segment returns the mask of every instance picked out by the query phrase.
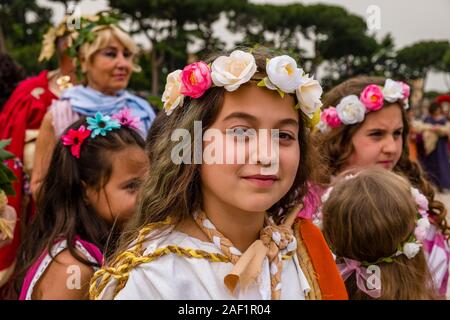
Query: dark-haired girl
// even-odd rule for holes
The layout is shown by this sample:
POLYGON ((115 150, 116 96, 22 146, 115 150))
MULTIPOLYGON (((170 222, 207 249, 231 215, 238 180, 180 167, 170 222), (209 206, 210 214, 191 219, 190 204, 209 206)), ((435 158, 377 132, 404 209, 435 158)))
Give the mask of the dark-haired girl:
POLYGON ((15 289, 20 295, 19 299, 87 299, 90 278, 103 261, 103 254, 114 248, 116 235, 128 218, 133 214, 138 188, 148 166, 148 161, 144 151, 144 141, 136 129, 136 120, 129 117, 129 113, 126 109, 111 118, 98 113, 93 117, 79 120, 69 127, 57 144, 49 168, 48 173, 38 194, 37 213, 21 246, 18 259, 15 289))

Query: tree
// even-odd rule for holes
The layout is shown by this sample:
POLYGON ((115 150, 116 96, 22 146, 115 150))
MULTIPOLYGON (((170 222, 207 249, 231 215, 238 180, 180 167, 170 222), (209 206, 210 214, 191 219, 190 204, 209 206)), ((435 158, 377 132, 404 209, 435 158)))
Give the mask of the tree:
POLYGON ((326 67, 327 75, 321 80, 324 87, 330 88, 347 79, 360 75, 366 75, 377 76, 407 80, 402 77, 398 77, 395 72, 397 66, 396 57, 396 53, 394 49, 394 43, 391 35, 387 34, 376 46, 376 47, 371 54, 358 56, 352 55, 346 55, 339 58, 326 61, 326 67))
POLYGON ((408 79, 423 79, 423 88, 425 87, 427 75, 431 70, 440 71, 445 71, 445 57, 450 48, 450 43, 447 41, 422 41, 401 49, 397 53, 398 66, 396 70, 397 74, 401 74, 408 79))
POLYGON ((188 58, 188 45, 196 44, 200 46, 196 53, 203 55, 218 48, 223 47, 223 42, 212 32, 212 24, 218 20, 221 13, 232 8, 235 2, 242 2, 242 0, 148 0, 144 1, 130 0, 110 0, 110 6, 117 9, 129 19, 130 25, 130 33, 134 34, 143 33, 151 46, 149 53, 151 68, 151 91, 153 95, 159 95, 161 86, 161 81, 169 70, 173 70, 184 66, 188 58))
POLYGON ((450 47, 445 54, 443 60, 443 71, 447 73, 446 84, 450 92, 450 89, 450 52, 450 47))
POLYGON ((20 64, 29 72, 37 72, 43 67, 37 63, 38 56, 40 49, 42 36, 50 26, 51 10, 46 8, 39 7, 35 0, 5 0, 0 5, 0 50, 8 51, 15 60, 20 64))
POLYGON ((319 66, 324 62, 332 63, 339 61, 339 65, 344 65, 344 70, 348 69, 354 61, 373 55, 379 47, 376 40, 368 34, 365 22, 361 17, 351 14, 341 7, 325 5, 313 5, 307 6, 300 4, 293 4, 280 6, 267 4, 259 5, 248 3, 232 16, 229 16, 231 30, 245 34, 243 44, 258 43, 271 46, 301 57, 303 67, 310 73, 314 74, 319 66), (308 44, 312 52, 308 54, 308 44))

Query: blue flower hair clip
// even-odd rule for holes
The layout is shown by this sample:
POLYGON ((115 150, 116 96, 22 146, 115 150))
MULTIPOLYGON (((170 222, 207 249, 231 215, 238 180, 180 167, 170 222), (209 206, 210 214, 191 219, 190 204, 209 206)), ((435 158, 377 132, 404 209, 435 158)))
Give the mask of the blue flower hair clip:
POLYGON ((119 129, 121 126, 119 122, 115 119, 111 119, 111 117, 106 115, 103 115, 99 112, 97 112, 94 117, 88 117, 87 120, 88 125, 89 123, 88 129, 92 131, 91 136, 91 138, 95 138, 98 135, 106 136, 107 132, 111 131, 115 129, 119 129))

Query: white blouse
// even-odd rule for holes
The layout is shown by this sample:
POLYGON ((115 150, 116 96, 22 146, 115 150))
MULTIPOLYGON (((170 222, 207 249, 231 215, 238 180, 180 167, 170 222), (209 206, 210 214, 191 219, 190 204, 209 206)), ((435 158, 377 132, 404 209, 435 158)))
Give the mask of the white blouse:
MULTIPOLYGON (((131 272, 124 288, 118 293, 114 299, 122 300, 139 299, 162 299, 177 300, 216 299, 229 300, 234 299, 269 300, 271 296, 269 262, 267 256, 264 260, 261 273, 256 282, 244 290, 240 290, 238 285, 233 296, 224 284, 224 278, 233 268, 232 262, 210 262, 206 259, 181 257, 175 254, 168 254, 148 263, 142 264, 134 268, 131 272)), ((296 253, 291 259, 283 260, 283 266, 281 276, 281 299, 295 299, 304 300, 306 295, 311 289, 300 267, 296 253)), ((214 243, 205 242, 181 232, 170 229, 162 232, 157 238, 144 243, 145 251, 144 255, 150 254, 159 248, 174 245, 187 249, 198 249, 213 253, 223 253, 214 243)), ((112 299, 117 280, 113 279, 106 286, 98 298, 103 299, 112 299)))

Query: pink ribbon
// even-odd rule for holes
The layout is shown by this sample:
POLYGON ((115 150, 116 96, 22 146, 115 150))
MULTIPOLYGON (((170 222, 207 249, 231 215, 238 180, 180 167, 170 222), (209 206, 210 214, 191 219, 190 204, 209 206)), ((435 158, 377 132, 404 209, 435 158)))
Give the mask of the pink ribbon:
POLYGON ((378 277, 371 272, 367 272, 366 268, 362 266, 360 262, 352 259, 343 258, 344 263, 336 264, 344 281, 346 281, 351 274, 356 273, 356 279, 357 287, 362 291, 373 298, 378 298, 381 296, 381 279, 379 279, 380 286, 370 289, 365 285, 370 283, 370 277, 373 276, 378 277))

